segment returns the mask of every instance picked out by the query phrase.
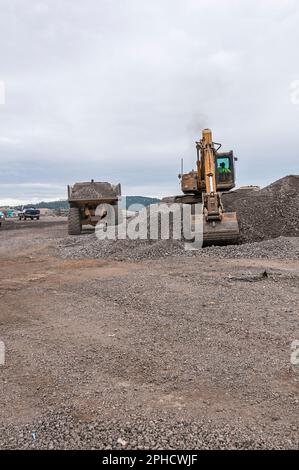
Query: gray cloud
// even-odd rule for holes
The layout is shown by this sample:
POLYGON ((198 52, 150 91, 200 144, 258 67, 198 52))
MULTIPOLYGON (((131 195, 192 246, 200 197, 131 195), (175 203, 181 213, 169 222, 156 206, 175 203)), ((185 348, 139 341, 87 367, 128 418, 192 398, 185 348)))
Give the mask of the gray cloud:
POLYGON ((145 2, 134 0, 50 0, 1 0, 0 35, 0 79, 6 82, 6 103, 0 107, 0 200, 64 197, 66 184, 82 179, 121 181, 126 194, 163 195, 180 191, 177 180, 181 156, 185 158, 185 168, 192 168, 195 159, 194 142, 198 138, 202 127, 211 126, 216 141, 220 141, 227 150, 233 148, 238 158, 238 184, 265 184, 288 173, 298 173, 297 137, 299 124, 299 105, 292 104, 290 97, 290 82, 299 78, 297 60, 299 6, 296 0, 235 1, 231 0, 171 0, 145 2))

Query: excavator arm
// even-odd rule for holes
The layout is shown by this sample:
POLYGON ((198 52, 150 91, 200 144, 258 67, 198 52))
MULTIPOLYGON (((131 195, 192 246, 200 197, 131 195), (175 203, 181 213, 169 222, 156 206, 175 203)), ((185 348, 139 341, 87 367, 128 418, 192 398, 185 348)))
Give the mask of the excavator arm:
MULTIPOLYGON (((197 161, 198 175, 198 179, 199 181, 203 180, 205 190, 203 194, 204 214, 207 221, 218 220, 222 219, 223 206, 222 205, 220 195, 217 191, 216 174, 216 160, 215 156, 216 152, 212 138, 212 133, 210 129, 204 129, 201 141, 197 143, 197 147, 200 151, 201 159, 197 161)), ((197 153, 199 158, 199 150, 197 153)))
POLYGON ((239 228, 236 213, 229 213, 224 211, 220 193, 217 189, 216 166, 216 151, 212 137, 212 133, 210 129, 204 129, 202 133, 202 139, 196 144, 197 148, 197 179, 201 184, 203 207, 203 235, 204 243, 208 244, 213 243, 236 243, 239 237, 239 228))

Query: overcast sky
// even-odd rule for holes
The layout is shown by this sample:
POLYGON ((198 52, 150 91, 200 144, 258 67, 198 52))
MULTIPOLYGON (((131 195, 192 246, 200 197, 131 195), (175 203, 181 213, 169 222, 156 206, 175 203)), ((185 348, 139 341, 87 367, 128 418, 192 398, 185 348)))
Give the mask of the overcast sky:
POLYGON ((199 139, 202 127, 212 127, 215 141, 221 142, 226 150, 233 149, 238 158, 237 167, 238 185, 251 184, 265 185, 287 174, 298 173, 299 107, 291 98, 291 83, 299 78, 299 2, 295 0, 77 0, 0 0, 0 80, 5 84, 5 103, 0 105, 0 205, 19 201, 64 198, 66 184, 93 178, 100 181, 121 182, 124 194, 161 196, 180 193, 178 178, 180 158, 184 157, 185 170, 192 170, 195 160, 194 141, 199 139))

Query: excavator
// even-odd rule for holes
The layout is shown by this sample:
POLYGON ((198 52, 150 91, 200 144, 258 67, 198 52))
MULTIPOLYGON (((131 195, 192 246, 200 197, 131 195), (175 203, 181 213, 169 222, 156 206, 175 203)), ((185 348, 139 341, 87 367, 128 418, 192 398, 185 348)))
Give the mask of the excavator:
POLYGON ((196 142, 197 158, 197 169, 184 174, 182 170, 178 177, 181 179, 181 189, 184 195, 176 196, 174 202, 186 204, 195 204, 199 203, 203 205, 203 245, 222 244, 233 244, 238 242, 239 234, 239 228, 236 212, 225 212, 221 198, 221 193, 231 190, 235 187, 235 176, 234 161, 237 160, 234 156, 232 151, 228 152, 219 152, 221 144, 213 142, 212 132, 209 128, 202 131, 202 137, 200 141, 196 142))

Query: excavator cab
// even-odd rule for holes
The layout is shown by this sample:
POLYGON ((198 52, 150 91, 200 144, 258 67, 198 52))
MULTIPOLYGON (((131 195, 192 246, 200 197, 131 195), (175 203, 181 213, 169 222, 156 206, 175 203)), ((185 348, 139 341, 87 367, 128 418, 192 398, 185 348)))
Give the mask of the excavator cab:
POLYGON ((218 191, 227 191, 233 189, 235 186, 235 175, 234 160, 233 151, 223 153, 216 153, 216 182, 218 191))

